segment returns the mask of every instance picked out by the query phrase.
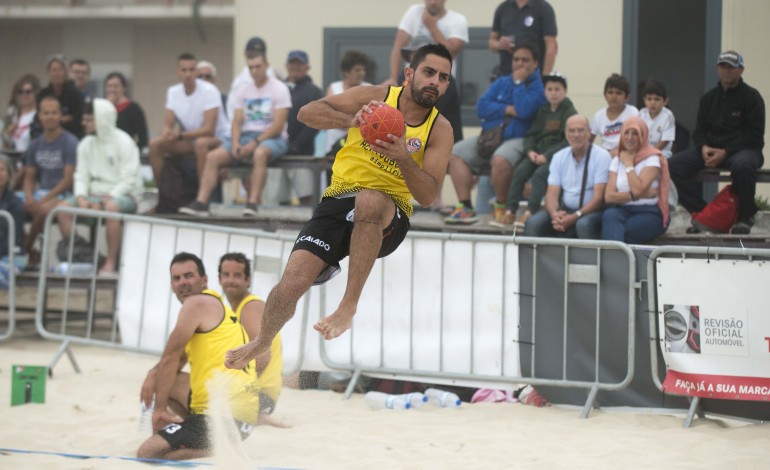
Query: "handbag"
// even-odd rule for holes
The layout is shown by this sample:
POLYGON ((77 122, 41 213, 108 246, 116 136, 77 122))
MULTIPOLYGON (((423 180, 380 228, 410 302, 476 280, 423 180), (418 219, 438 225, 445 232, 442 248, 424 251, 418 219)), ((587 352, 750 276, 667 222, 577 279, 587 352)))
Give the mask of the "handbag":
POLYGON ((482 131, 477 140, 476 151, 478 157, 484 160, 489 160, 495 151, 504 141, 504 131, 510 121, 510 118, 506 118, 502 124, 482 131))
POLYGON ((709 230, 722 233, 727 233, 730 229, 738 220, 738 198, 732 189, 732 185, 726 185, 717 195, 702 211, 693 214, 692 219, 694 225, 699 224, 709 230))

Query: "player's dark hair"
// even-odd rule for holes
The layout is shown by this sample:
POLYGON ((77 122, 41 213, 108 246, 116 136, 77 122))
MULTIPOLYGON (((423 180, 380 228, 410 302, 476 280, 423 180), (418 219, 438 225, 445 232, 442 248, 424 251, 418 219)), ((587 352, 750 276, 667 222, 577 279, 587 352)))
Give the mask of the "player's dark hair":
POLYGON ((626 96, 630 95, 630 84, 628 80, 623 76, 615 73, 606 79, 604 90, 605 95, 609 89, 612 88, 619 90, 625 94, 626 96))
POLYGON ((410 69, 416 70, 429 54, 434 54, 449 60, 451 70, 452 58, 451 54, 445 46, 441 44, 428 44, 421 47, 415 52, 409 65, 410 69))
POLYGON ((656 95, 664 99, 667 99, 667 90, 665 84, 661 81, 654 78, 651 78, 646 81, 643 91, 643 96, 652 95, 656 95))
POLYGON ((249 280, 251 271, 250 261, 243 253, 239 252, 231 252, 223 255, 220 259, 218 269, 218 274, 221 275, 222 271, 222 264, 226 261, 234 261, 244 265, 244 270, 245 278, 249 280))
POLYGON ((197 256, 193 254, 186 252, 180 252, 174 256, 170 264, 170 267, 175 264, 188 261, 192 261, 196 264, 198 271, 200 277, 206 276, 205 268, 201 259, 197 256))

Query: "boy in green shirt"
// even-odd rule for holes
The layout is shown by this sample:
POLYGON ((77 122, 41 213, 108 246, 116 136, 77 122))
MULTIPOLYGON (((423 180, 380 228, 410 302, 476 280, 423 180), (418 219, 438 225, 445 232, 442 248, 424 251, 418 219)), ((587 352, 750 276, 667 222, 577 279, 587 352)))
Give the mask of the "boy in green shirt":
POLYGON ((544 86, 547 103, 539 109, 535 119, 524 140, 523 149, 528 158, 519 162, 514 171, 508 193, 505 212, 502 218, 492 219, 489 224, 498 227, 523 229, 526 220, 540 208, 546 191, 550 160, 553 154, 568 145, 565 134, 565 125, 568 118, 578 112, 567 95, 567 81, 565 75, 555 72, 543 77, 544 86), (526 211, 517 220, 516 215, 525 185, 528 180, 532 183, 526 211))

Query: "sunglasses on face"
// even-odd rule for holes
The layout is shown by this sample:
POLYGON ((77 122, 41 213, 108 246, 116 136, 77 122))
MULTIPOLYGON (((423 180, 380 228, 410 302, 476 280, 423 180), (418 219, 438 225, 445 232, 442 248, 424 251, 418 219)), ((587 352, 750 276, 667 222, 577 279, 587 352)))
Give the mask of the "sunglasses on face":
POLYGON ((32 89, 21 89, 17 91, 18 96, 19 95, 30 95, 34 94, 34 90, 32 89))
POLYGON ((214 78, 213 75, 209 74, 200 74, 196 77, 203 80, 211 80, 214 78))

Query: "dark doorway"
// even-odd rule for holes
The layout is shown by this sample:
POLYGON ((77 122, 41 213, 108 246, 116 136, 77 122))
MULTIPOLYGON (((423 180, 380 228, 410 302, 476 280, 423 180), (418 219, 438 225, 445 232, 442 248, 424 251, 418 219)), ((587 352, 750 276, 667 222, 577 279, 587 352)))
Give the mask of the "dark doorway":
MULTIPOLYGON (((720 51, 722 0, 626 0, 624 6, 624 35, 623 62, 624 70, 632 84, 638 84, 651 77, 661 80, 666 84, 670 101, 668 107, 673 111, 678 123, 690 130, 694 129, 699 98, 706 90, 715 86, 717 79, 715 61, 720 51)), ((641 89, 633 97, 633 102, 643 106, 641 89)))

